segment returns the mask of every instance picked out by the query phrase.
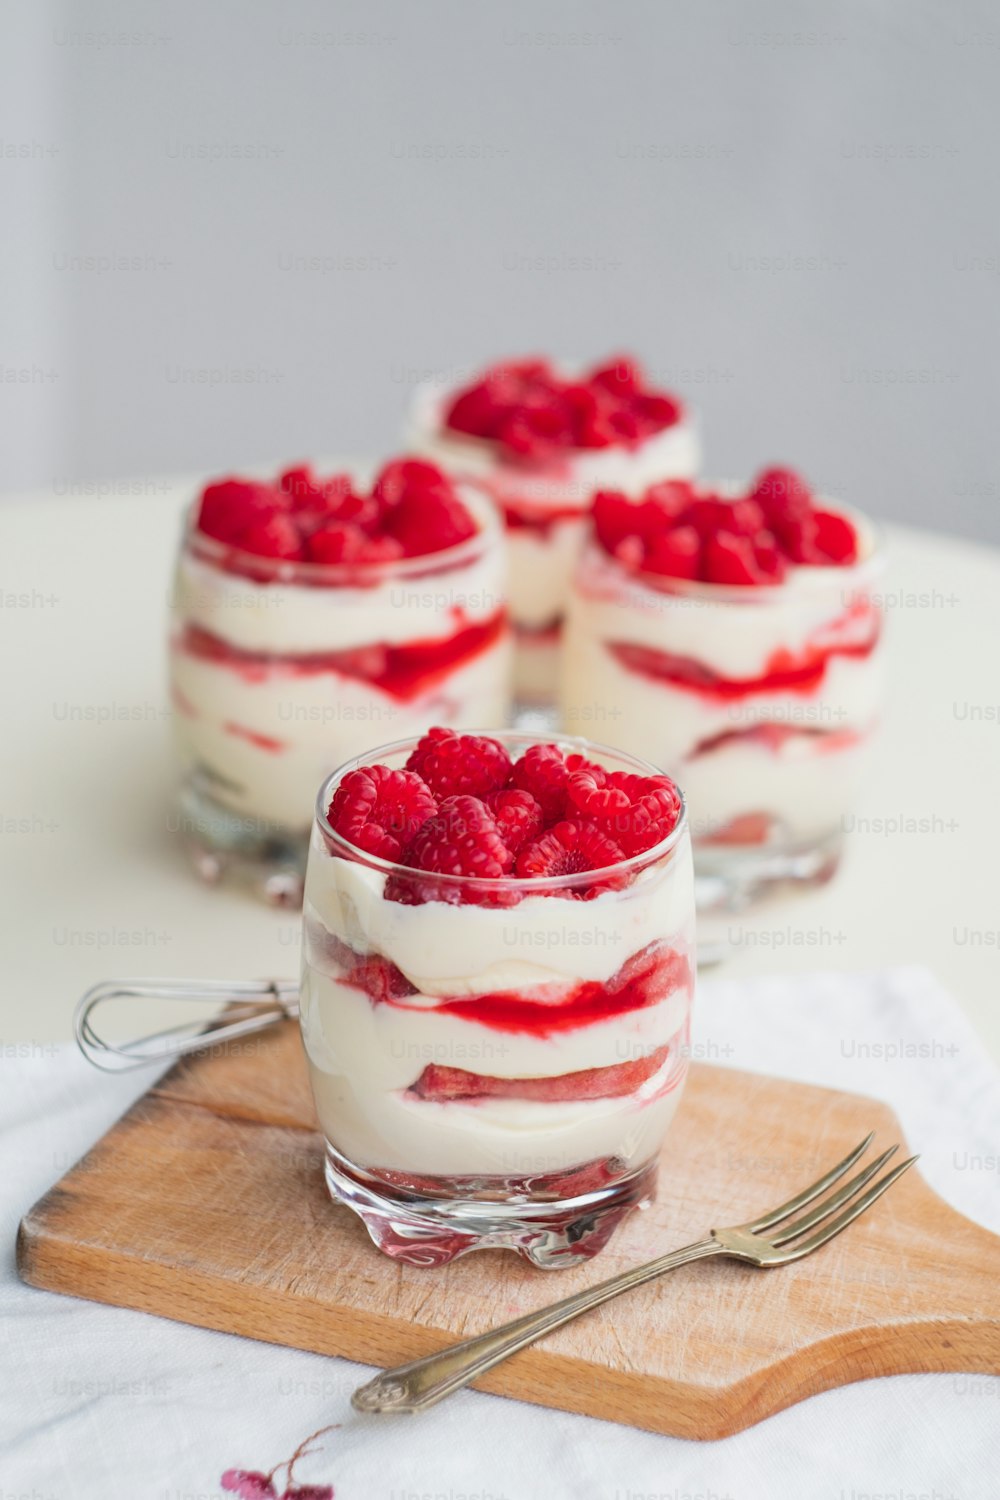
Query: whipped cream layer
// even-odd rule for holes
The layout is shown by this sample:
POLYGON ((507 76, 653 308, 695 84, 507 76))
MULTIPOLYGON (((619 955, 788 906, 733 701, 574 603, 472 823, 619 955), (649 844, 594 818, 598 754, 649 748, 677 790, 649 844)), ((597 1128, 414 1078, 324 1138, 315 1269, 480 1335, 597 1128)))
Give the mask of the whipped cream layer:
POLYGON ((560 694, 563 724, 576 732, 599 712, 602 738, 611 744, 649 757, 675 775, 685 789, 695 840, 719 835, 730 821, 752 814, 766 814, 777 837, 803 839, 834 829, 852 801, 863 767, 865 747, 877 721, 882 691, 880 611, 867 594, 875 571, 870 532, 862 522, 862 562, 851 568, 797 568, 779 588, 736 591, 693 585, 655 589, 627 571, 594 544, 586 549, 574 579, 565 634, 560 694))
POLYGON ((461 728, 504 722, 509 708, 512 648, 506 623, 506 557, 493 508, 480 495, 463 489, 462 496, 480 525, 480 536, 456 550, 460 565, 443 567, 433 554, 384 571, 373 586, 312 586, 299 581, 261 582, 232 572, 182 547, 174 591, 170 665, 176 736, 182 761, 218 802, 236 813, 304 832, 309 827, 317 785, 340 763, 380 742, 423 732, 434 723, 461 728), (410 648, 421 655, 400 663, 390 653, 410 648))
POLYGON ((640 873, 632 885, 587 901, 530 894, 513 907, 457 905, 434 901, 410 907, 384 899, 384 875, 331 854, 315 834, 307 875, 301 1021, 320 1123, 330 1143, 358 1166, 423 1175, 488 1174, 522 1176, 564 1170, 614 1156, 631 1168, 653 1158, 678 1101, 687 1065, 687 1036, 693 984, 693 882, 689 842, 685 833, 668 858, 640 873), (413 1090, 425 1068, 437 1066, 496 1079, 560 1079, 589 1069, 625 1067, 667 1049, 652 1074, 620 1098, 530 1100, 502 1097, 425 1098, 413 1090), (665 963, 650 1003, 588 1019, 566 1019, 566 998, 586 983, 608 984, 626 966, 642 963, 647 949, 665 963), (350 978, 343 945, 354 955, 374 955, 397 966, 416 993, 374 1000, 350 978), (477 997, 514 997, 519 1019, 482 1010, 477 997))
MULTIPOLYGON (((329 856, 318 832, 313 833, 306 898, 321 927, 358 954, 376 952, 391 961, 417 990, 429 996, 453 998, 554 983, 607 982, 629 958, 668 933, 690 945, 691 869, 687 841, 679 844, 669 860, 646 868, 622 891, 608 891, 588 901, 548 895, 528 896, 510 907, 432 902, 411 906, 383 899, 386 876, 357 862, 329 856)), ((323 963, 313 949, 309 962, 323 963)))

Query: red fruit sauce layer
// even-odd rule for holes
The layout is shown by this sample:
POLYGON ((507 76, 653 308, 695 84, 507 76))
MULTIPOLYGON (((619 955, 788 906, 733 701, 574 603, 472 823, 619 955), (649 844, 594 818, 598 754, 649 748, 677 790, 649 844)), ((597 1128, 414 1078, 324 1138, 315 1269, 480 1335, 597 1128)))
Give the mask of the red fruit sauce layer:
POLYGON ((484 621, 466 625, 444 640, 414 641, 401 646, 378 643, 342 651, 299 654, 275 654, 243 650, 196 626, 186 625, 179 638, 178 649, 202 660, 231 667, 250 680, 260 680, 276 670, 293 675, 313 675, 331 672, 367 682, 399 701, 411 701, 430 690, 457 668, 465 665, 500 641, 505 629, 505 616, 502 609, 484 621))
MULTIPOLYGON (((665 1066, 671 1050, 670 1045, 664 1045, 653 1052, 626 1062, 545 1077, 507 1078, 479 1074, 436 1064, 428 1065, 407 1092, 424 1100, 437 1102, 512 1099, 536 1102, 570 1102, 629 1097, 665 1066)), ((678 1070, 677 1079, 669 1082, 675 1087, 681 1076, 678 1070)))
POLYGON ((856 729, 830 729, 781 723, 762 723, 743 729, 728 729, 700 741, 686 757, 689 761, 710 754, 736 742, 754 742, 776 753, 791 740, 809 740, 813 742, 817 753, 829 753, 853 747, 863 742, 867 735, 856 729))
POLYGON ((511 531, 529 532, 540 537, 548 538, 556 526, 569 521, 584 519, 589 513, 589 507, 571 503, 561 504, 556 503, 541 509, 526 502, 523 510, 508 499, 501 505, 506 528, 511 531))
MULTIPOLYGON (((504 1033, 528 1035, 544 1039, 663 1002, 676 991, 691 988, 692 976, 689 958, 659 941, 634 954, 606 984, 590 980, 559 990, 550 985, 537 986, 534 992, 501 991, 458 1000, 441 1000, 433 1009, 434 1015, 452 1015, 504 1033)), ((417 992, 394 965, 380 956, 361 957, 333 939, 344 967, 340 982, 363 991, 374 1004, 387 1004, 412 1011, 406 1001, 417 992)))
POLYGON ((559 643, 564 626, 565 615, 560 614, 551 620, 540 626, 530 626, 514 621, 513 628, 516 637, 527 645, 544 646, 549 645, 554 646, 559 643))
POLYGON ((446 429, 495 443, 506 459, 540 465, 570 451, 616 447, 634 448, 647 438, 681 421, 684 408, 678 399, 647 384, 643 373, 635 361, 622 357, 572 379, 560 373, 544 358, 498 363, 452 398, 443 416, 446 429))
POLYGON ((626 642, 605 642, 607 650, 629 671, 655 680, 664 681, 713 699, 732 700, 762 694, 786 692, 808 694, 816 690, 822 682, 829 662, 836 657, 863 659, 871 655, 879 639, 881 618, 873 613, 871 634, 864 640, 808 644, 798 655, 782 647, 773 653, 763 674, 750 678, 727 678, 696 659, 626 642))

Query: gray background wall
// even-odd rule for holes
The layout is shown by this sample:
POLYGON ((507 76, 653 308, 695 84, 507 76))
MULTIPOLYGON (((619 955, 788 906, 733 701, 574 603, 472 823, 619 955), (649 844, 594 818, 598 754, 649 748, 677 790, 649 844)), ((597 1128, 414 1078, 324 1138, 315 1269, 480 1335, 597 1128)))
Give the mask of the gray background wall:
POLYGON ((1000 541, 996 363, 1000 339, 1000 247, 996 164, 1000 101, 1000 15, 987 3, 598 0, 374 0, 370 3, 244 0, 7 0, 0 82, 0 177, 6 209, 0 261, 4 305, 2 488, 86 489, 86 480, 390 448, 418 372, 462 372, 499 352, 546 350, 587 357, 626 347, 690 396, 702 414, 710 472, 740 475, 775 457, 800 465, 820 484, 886 516, 1000 541), (99 269, 101 257, 135 257, 128 269, 99 269))

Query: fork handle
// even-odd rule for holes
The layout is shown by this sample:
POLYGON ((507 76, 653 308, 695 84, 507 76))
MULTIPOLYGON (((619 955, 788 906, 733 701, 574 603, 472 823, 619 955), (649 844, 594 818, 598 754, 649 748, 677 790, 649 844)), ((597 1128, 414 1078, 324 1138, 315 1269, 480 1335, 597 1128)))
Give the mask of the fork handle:
POLYGON ((361 1412, 417 1412, 430 1408, 453 1392, 463 1388, 508 1357, 588 1311, 681 1265, 725 1252, 724 1247, 712 1237, 680 1249, 526 1315, 490 1331, 448 1347, 423 1358, 382 1372, 352 1394, 352 1405, 361 1412))

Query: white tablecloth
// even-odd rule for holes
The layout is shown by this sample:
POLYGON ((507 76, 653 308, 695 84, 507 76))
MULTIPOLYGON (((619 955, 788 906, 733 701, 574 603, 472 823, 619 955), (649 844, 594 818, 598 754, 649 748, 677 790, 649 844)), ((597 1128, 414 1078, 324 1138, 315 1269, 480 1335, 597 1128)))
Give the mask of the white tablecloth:
MULTIPOLYGON (((252 1342, 24 1288, 13 1270, 13 1237, 18 1218, 146 1086, 148 1079, 99 1076, 68 1048, 28 1048, 3 1060, 0 1129, 6 1149, 0 1191, 8 1248, 0 1299, 3 1363, 0 1391, 0 1500, 132 1500, 221 1500, 224 1470, 268 1470, 291 1456, 303 1438, 326 1423, 340 1423, 296 1469, 296 1482, 332 1484, 340 1500, 464 1500, 641 1500, 747 1500, 828 1496, 838 1500, 996 1500, 1000 1467, 1000 1377, 908 1376, 854 1385, 813 1398, 731 1439, 705 1444, 672 1439, 472 1392, 462 1393, 422 1418, 360 1418, 349 1410, 349 1392, 369 1374, 362 1366, 252 1342)), ((880 1096, 895 1106, 930 1184, 967 1215, 1000 1231, 1000 1079, 956 1005, 924 970, 904 969, 869 975, 831 975, 705 983, 699 997, 698 1048, 708 1059, 880 1096)))

